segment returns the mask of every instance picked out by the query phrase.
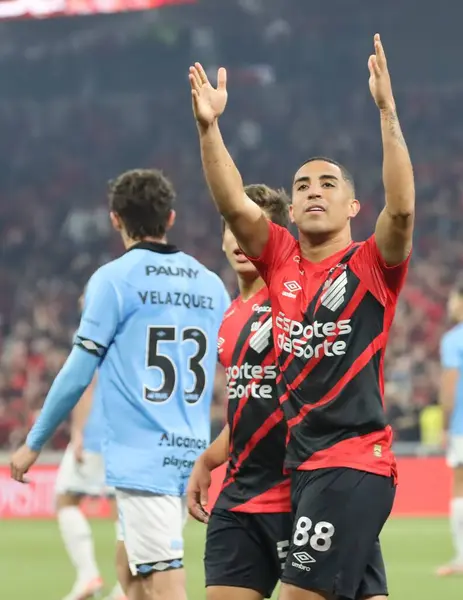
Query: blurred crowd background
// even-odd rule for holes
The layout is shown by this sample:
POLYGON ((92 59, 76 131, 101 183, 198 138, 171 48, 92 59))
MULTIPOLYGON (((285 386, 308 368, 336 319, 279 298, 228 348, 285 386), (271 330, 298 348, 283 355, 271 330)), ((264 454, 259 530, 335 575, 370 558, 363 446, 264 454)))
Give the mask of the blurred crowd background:
MULTIPOLYGON (((128 168, 156 166, 172 178, 178 193, 178 220, 171 239, 221 275, 234 294, 234 278, 221 253, 220 224, 204 185, 189 97, 188 66, 199 59, 213 75, 218 65, 229 67, 229 105, 222 122, 225 139, 247 182, 289 187, 295 169, 311 155, 326 155, 343 163, 354 173, 362 209, 353 226, 358 240, 370 235, 384 199, 381 175, 382 154, 378 114, 368 90, 367 62, 376 30, 380 31, 388 54, 402 127, 410 148, 416 174, 417 222, 412 265, 392 331, 386 365, 386 402, 397 440, 439 444, 440 426, 437 398, 440 337, 447 327, 446 304, 449 290, 463 269, 463 72, 453 47, 463 15, 463 5, 452 3, 452 18, 444 11, 427 15, 428 0, 370 4, 360 0, 322 2, 302 0, 230 0, 204 3, 143 13, 0 23, 0 238, 0 447, 8 448, 20 442, 40 407, 52 380, 67 356, 78 319, 77 300, 94 269, 123 251, 109 225, 106 196, 107 181, 128 168)), ((223 418, 224 390, 218 383, 213 412, 217 429, 223 418)), ((65 426, 52 441, 56 449, 67 443, 65 426)))

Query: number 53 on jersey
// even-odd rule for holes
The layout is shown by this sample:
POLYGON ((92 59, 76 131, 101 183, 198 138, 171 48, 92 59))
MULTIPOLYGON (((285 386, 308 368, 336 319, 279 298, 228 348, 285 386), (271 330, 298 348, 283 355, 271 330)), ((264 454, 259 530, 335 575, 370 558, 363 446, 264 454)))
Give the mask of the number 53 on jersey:
POLYGON ((207 377, 205 369, 202 362, 208 350, 208 341, 206 333, 198 327, 187 327, 180 329, 174 326, 151 326, 147 328, 146 351, 146 368, 156 370, 161 376, 161 382, 156 388, 145 384, 143 396, 146 401, 157 403, 167 403, 175 393, 180 393, 186 404, 193 405, 200 401, 206 387, 207 377), (184 380, 185 376, 188 380, 186 385, 184 380), (179 385, 184 385, 183 389, 179 389, 179 385))

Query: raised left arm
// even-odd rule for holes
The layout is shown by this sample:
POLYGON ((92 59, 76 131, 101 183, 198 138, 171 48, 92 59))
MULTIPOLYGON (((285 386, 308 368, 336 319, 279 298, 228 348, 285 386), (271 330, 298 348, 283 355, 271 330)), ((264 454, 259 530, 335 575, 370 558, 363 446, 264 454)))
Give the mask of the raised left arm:
POLYGON ((414 220, 415 202, 415 193, 413 169, 407 146, 399 124, 385 53, 378 33, 374 38, 375 54, 370 57, 368 64, 370 72, 370 89, 374 99, 380 111, 381 129, 383 148, 383 179, 386 204, 377 221, 375 235, 378 248, 387 265, 394 266, 404 261, 411 251, 414 220))

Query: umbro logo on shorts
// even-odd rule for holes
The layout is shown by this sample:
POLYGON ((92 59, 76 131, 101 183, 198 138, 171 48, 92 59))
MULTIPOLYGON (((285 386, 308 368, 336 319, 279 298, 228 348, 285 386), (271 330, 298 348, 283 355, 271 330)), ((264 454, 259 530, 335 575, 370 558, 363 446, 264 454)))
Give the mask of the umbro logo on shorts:
POLYGON ((307 563, 312 563, 316 562, 316 558, 315 560, 311 555, 304 551, 300 552, 293 553, 293 557, 297 559, 300 563, 306 564, 307 563))
POLYGON ((293 567, 303 571, 310 572, 312 568, 308 564, 317 562, 311 555, 304 551, 300 551, 302 552, 297 552, 292 555, 292 558, 298 561, 292 560, 291 565, 293 567))

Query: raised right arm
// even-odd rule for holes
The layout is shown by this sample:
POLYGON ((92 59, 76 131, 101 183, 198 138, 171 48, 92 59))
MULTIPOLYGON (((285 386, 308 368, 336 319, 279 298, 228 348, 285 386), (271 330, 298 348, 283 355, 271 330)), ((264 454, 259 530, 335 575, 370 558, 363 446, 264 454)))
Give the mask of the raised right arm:
POLYGON ((257 257, 261 255, 266 245, 269 235, 269 224, 261 209, 246 196, 241 176, 224 143, 218 124, 218 119, 225 107, 227 101, 226 78, 226 69, 219 69, 217 89, 212 87, 202 66, 198 62, 190 70, 189 76, 192 92, 193 108, 199 131, 202 162, 206 180, 217 208, 228 224, 244 252, 250 256, 257 257))
POLYGON ((224 143, 217 120, 213 124, 205 128, 199 126, 202 163, 207 183, 217 208, 226 221, 241 247, 246 254, 257 257, 261 255, 267 242, 269 233, 269 225, 267 219, 260 208, 245 194, 243 180, 237 168, 224 143))

